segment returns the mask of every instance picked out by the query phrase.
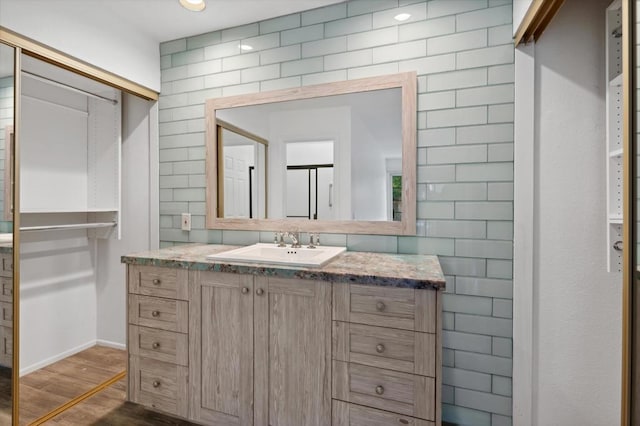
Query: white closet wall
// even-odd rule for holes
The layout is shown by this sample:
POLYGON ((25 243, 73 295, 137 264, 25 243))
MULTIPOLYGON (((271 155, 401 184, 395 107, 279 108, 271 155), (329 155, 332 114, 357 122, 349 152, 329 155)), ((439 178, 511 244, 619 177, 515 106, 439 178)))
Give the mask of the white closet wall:
POLYGON ((126 337, 126 268, 120 261, 121 255, 158 248, 159 241, 158 206, 159 194, 158 171, 158 114, 157 103, 149 102, 128 94, 123 94, 122 150, 122 193, 121 236, 120 240, 110 239, 98 239, 97 280, 97 339, 99 344, 121 347, 125 347, 126 337))

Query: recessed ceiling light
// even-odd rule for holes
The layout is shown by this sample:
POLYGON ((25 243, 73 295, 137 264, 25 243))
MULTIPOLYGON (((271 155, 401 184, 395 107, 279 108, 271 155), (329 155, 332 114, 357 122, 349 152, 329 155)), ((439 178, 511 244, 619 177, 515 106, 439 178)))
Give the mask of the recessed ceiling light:
POLYGON ((205 0, 179 0, 180 4, 185 8, 191 11, 201 11, 205 9, 206 5, 204 1, 205 0))
POLYGON ((241 50, 244 51, 248 51, 253 50, 253 47, 250 45, 245 44, 241 44, 240 47, 241 50))
POLYGON ((404 21, 408 20, 411 16, 411 14, 405 13, 401 13, 395 16, 394 15, 394 19, 401 22, 404 21))

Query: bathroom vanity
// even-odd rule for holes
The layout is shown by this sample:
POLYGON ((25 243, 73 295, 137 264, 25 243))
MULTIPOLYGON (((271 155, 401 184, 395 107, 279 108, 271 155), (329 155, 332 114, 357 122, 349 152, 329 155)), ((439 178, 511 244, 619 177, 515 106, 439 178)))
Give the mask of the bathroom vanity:
POLYGON ((128 272, 128 325, 129 377, 128 400, 205 425, 441 425, 441 290, 446 284, 436 256, 344 252, 323 267, 313 268, 207 260, 207 255, 235 249, 231 246, 195 244, 169 248, 122 257, 128 272))
POLYGON ((12 243, 8 242, 0 242, 0 366, 11 368, 13 364, 13 267, 13 252, 12 243))

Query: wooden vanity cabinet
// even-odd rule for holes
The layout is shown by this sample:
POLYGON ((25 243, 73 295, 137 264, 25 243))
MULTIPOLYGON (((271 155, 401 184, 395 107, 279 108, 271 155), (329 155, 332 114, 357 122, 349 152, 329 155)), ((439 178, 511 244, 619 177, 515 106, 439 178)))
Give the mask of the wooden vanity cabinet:
POLYGON ((440 426, 441 357, 440 324, 441 295, 439 291, 350 284, 256 275, 129 265, 129 400, 205 425, 308 426, 382 426, 395 425, 440 426))
POLYGON ((434 290, 370 286, 353 284, 333 283, 333 366, 332 379, 333 426, 371 426, 394 425, 439 426, 441 421, 440 396, 441 383, 440 310, 440 293, 434 290))
POLYGON ((190 364, 191 418, 196 421, 216 425, 263 425, 280 426, 293 425, 323 426, 331 424, 331 285, 323 282, 192 270, 190 277, 190 364))
POLYGON ((1 253, 0 256, 0 366, 12 368, 13 363, 13 265, 13 253, 1 253))
POLYGON ((188 337, 188 303, 187 299, 188 285, 188 270, 147 266, 128 266, 128 349, 129 355, 128 378, 128 396, 129 400, 151 408, 182 417, 188 417, 188 358, 186 352, 188 337))

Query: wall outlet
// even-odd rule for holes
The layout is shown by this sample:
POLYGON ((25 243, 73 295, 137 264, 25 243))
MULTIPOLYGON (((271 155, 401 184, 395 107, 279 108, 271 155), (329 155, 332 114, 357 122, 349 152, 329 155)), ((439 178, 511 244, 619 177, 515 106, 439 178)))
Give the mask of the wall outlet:
POLYGON ((182 213, 181 222, 181 229, 184 231, 190 231, 191 229, 191 214, 189 213, 182 213))

